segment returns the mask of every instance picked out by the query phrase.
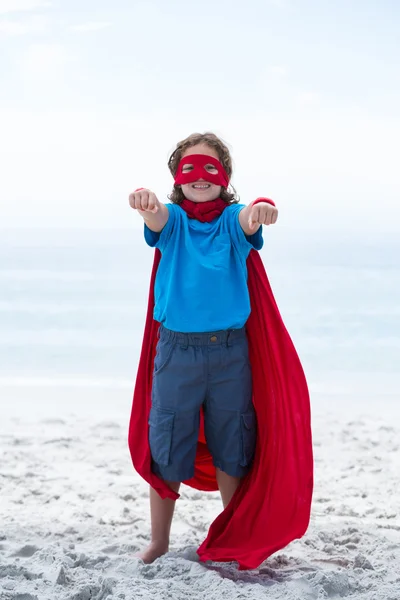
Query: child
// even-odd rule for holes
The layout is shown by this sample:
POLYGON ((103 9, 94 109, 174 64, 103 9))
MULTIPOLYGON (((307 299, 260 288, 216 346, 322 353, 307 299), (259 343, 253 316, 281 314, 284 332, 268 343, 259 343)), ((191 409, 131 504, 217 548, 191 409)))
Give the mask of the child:
MULTIPOLYGON (((257 358, 249 355, 248 333, 251 313, 257 310, 247 281, 255 275, 253 266, 248 272, 248 256, 263 246, 262 226, 276 223, 278 212, 271 200, 261 198, 247 206, 238 204, 234 193, 228 191, 232 168, 230 153, 225 144, 213 134, 193 134, 178 144, 168 163, 175 181, 170 204, 162 204, 153 192, 144 188, 131 194, 129 200, 131 207, 137 210, 145 221, 145 241, 157 251, 152 281, 148 317, 131 418, 129 444, 135 468, 150 482, 151 544, 140 556, 148 564, 168 551, 170 530, 176 500, 182 482, 204 490, 220 489, 226 519, 232 522, 232 510, 237 511, 241 503, 240 495, 251 480, 249 472, 259 469, 268 454, 268 447, 261 458, 254 459, 265 435, 265 409, 256 410, 255 400, 262 386, 255 388, 253 363, 257 358)), ((244 558, 234 548, 235 538, 230 539, 233 556, 226 547, 213 551, 212 539, 200 553, 201 560, 238 560, 242 568, 249 568, 252 560, 262 562, 268 555, 266 548, 256 550, 253 557, 244 558)), ((310 502, 310 435, 307 426, 304 435, 306 446, 304 469, 308 474, 306 504, 310 502)), ((301 371, 299 379, 306 411, 302 418, 309 421, 301 371)), ((304 516, 303 511, 300 526, 304 530, 304 516)), ((303 465, 303 457, 295 460, 303 465)), ((259 285, 265 282, 261 274, 259 285)))

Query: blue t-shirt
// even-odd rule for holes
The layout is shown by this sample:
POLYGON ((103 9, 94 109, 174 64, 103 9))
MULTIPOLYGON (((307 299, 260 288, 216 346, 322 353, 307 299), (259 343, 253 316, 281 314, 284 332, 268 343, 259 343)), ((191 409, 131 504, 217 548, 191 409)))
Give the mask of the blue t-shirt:
POLYGON ((203 223, 194 219, 189 219, 185 211, 175 204, 167 204, 169 218, 161 233, 151 231, 145 224, 145 239, 149 246, 159 248, 162 255, 155 280, 155 300, 154 319, 170 330, 181 332, 207 332, 230 329, 237 329, 244 326, 250 314, 250 302, 247 284, 247 273, 246 260, 251 249, 261 249, 263 244, 262 227, 252 236, 247 236, 242 229, 239 220, 239 213, 245 206, 239 204, 229 205, 222 214, 210 223, 203 223))

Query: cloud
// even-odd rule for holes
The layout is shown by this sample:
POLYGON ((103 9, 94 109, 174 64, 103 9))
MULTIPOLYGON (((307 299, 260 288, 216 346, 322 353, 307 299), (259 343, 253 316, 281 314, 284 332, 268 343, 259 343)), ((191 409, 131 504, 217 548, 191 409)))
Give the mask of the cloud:
POLYGON ((89 22, 87 23, 71 26, 71 31, 78 32, 83 32, 81 33, 88 32, 97 31, 105 29, 111 26, 111 22, 89 22))
POLYGON ((288 72, 286 67, 285 67, 281 65, 274 65, 269 67, 268 71, 270 74, 275 75, 282 77, 286 76, 288 72))
POLYGON ((0 0, 0 14, 5 14, 9 13, 18 12, 30 11, 50 7, 52 4, 52 2, 45 0, 0 0))
POLYGON ((321 97, 320 93, 311 91, 304 91, 296 95, 296 100, 298 104, 304 107, 313 107, 319 105, 321 101, 321 97))
POLYGON ((37 16, 26 22, 7 20, 0 20, 0 35, 13 36, 17 36, 29 34, 34 33, 42 33, 46 29, 48 21, 42 17, 37 16))
POLYGON ((41 80, 46 80, 60 75, 60 70, 70 59, 65 47, 60 44, 39 43, 33 44, 29 47, 22 60, 21 65, 23 76, 28 79, 41 80))

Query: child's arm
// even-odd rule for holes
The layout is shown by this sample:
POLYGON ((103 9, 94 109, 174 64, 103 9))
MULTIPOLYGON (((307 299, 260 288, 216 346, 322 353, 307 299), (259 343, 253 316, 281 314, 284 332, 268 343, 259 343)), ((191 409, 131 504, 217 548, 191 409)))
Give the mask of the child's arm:
POLYGON ((169 216, 169 212, 166 206, 160 202, 154 193, 147 189, 140 189, 129 195, 129 203, 132 208, 138 210, 139 213, 143 218, 148 228, 155 232, 161 232, 168 220, 169 216))
POLYGON ((273 224, 276 222, 278 215, 278 211, 274 205, 267 199, 258 199, 243 209, 239 214, 239 221, 242 228, 246 235, 252 235, 256 233, 261 225, 268 225, 273 224))

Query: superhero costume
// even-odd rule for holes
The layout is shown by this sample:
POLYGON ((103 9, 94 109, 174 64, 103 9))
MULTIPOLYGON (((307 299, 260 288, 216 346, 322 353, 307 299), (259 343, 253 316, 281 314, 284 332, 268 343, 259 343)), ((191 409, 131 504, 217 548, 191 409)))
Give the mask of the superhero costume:
MULTIPOLYGON (((253 381, 253 401, 258 423, 256 452, 251 470, 241 483, 228 506, 212 523, 206 538, 197 551, 201 561, 237 561, 240 569, 252 569, 257 567, 272 554, 304 535, 309 524, 313 486, 313 457, 308 388, 299 358, 280 315, 259 253, 253 249, 247 258, 248 286, 252 311, 246 325, 253 381)), ((161 253, 156 249, 151 279, 145 330, 134 394, 128 441, 133 464, 138 473, 164 498, 176 499, 180 497, 152 472, 148 433, 148 419, 151 403, 151 386, 159 323, 153 320, 154 302, 154 284, 161 253)), ((201 491, 214 491, 218 489, 211 457, 207 449, 204 433, 204 423, 201 417, 194 478, 183 483, 201 491)), ((215 201, 196 204, 186 200, 181 205, 190 218, 196 218, 205 222, 210 221, 223 211, 227 204, 219 199, 215 201)), ((196 181, 201 177, 207 181, 204 165, 199 165, 203 170, 199 178, 199 171, 195 172, 196 181)), ((267 199, 258 199, 257 202, 272 202, 267 199)))

